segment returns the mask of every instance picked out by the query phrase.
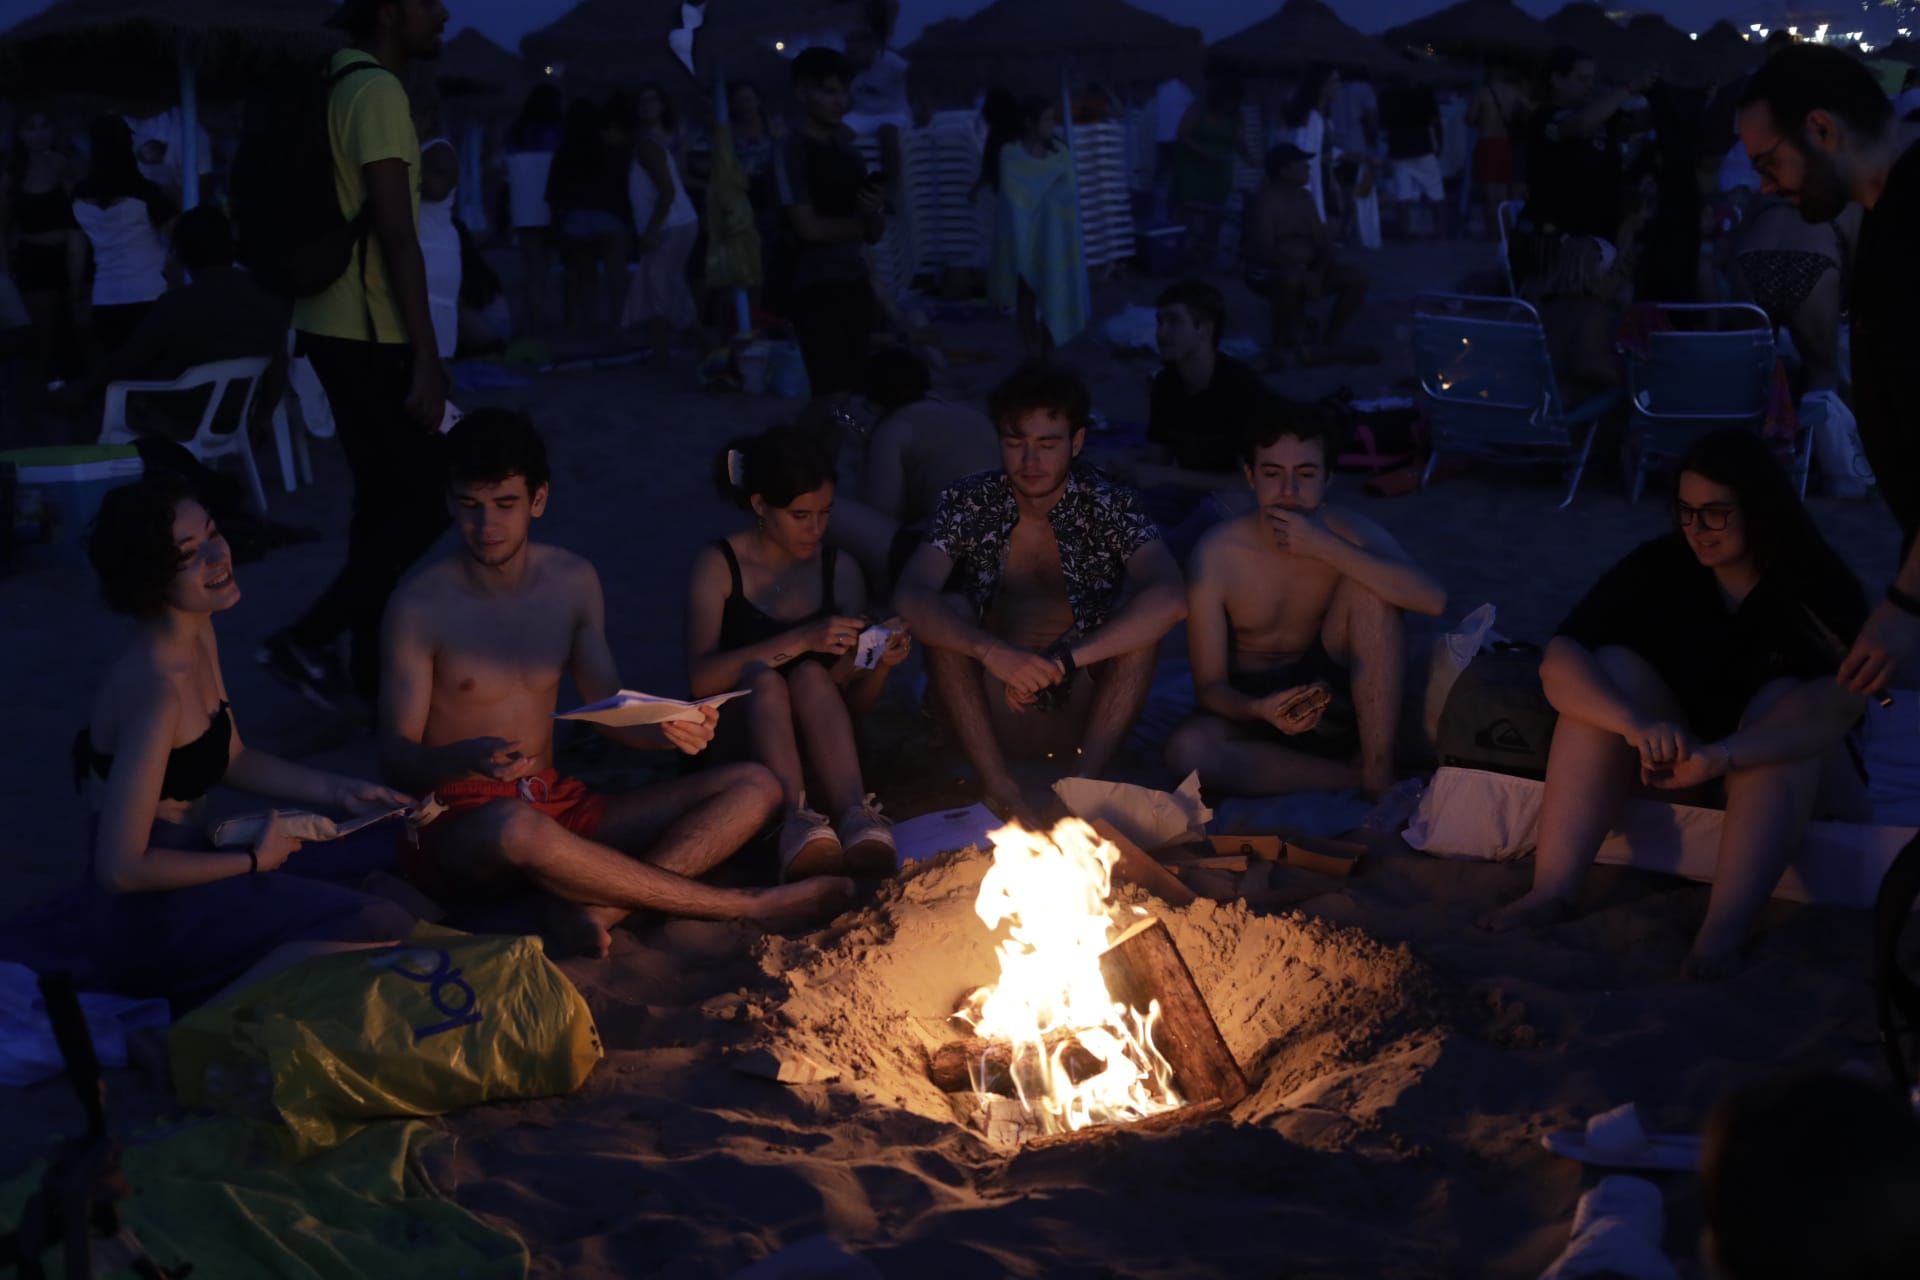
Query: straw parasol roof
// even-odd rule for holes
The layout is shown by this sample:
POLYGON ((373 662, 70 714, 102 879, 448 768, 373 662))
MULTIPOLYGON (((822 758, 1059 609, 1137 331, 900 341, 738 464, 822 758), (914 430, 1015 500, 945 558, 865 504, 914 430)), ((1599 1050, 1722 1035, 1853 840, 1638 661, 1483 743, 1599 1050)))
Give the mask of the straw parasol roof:
POLYGON ((972 16, 932 24, 904 53, 911 63, 914 89, 939 101, 973 102, 982 88, 999 85, 1018 90, 1058 92, 1062 73, 1082 75, 1117 92, 1148 87, 1171 77, 1198 75, 1205 52, 1200 31, 1115 0, 997 0, 972 16))
POLYGON ((1543 54, 1553 49, 1557 41, 1544 23, 1521 10, 1512 0, 1461 0, 1449 7, 1381 33, 1380 41, 1391 49, 1409 49, 1415 52, 1483 59, 1489 56, 1527 56, 1543 54))
POLYGON ((1695 42, 1657 14, 1646 13, 1635 16, 1627 25, 1626 33, 1634 45, 1641 69, 1654 72, 1670 82, 1689 83, 1701 78, 1694 49, 1695 42))
POLYGON ((446 41, 439 56, 431 65, 440 93, 446 96, 500 96, 514 94, 527 79, 523 63, 518 56, 489 39, 477 29, 467 28, 446 41))
POLYGON ((1210 46, 1209 55, 1248 70, 1282 70, 1329 64, 1358 72, 1388 76, 1412 74, 1410 62, 1341 20, 1322 0, 1288 0, 1276 13, 1210 46))
POLYGON ((342 43, 342 35, 321 25, 334 8, 332 0, 60 0, 43 12, 23 20, 0 36, 0 81, 10 92, 81 91, 121 97, 170 97, 177 92, 182 62, 196 69, 204 91, 221 92, 292 58, 318 58, 342 43))
MULTIPOLYGON (((573 88, 630 87, 642 81, 655 80, 676 96, 690 86, 686 70, 668 47, 668 33, 680 27, 681 0, 583 0, 554 21, 522 37, 520 49, 531 75, 543 75, 549 66, 573 88)), ((707 0, 703 24, 694 40, 695 63, 702 89, 709 85, 716 64, 729 79, 744 76, 786 84, 786 68, 776 44, 804 43, 807 36, 827 30, 844 30, 859 19, 861 6, 849 0, 707 0)))
POLYGON ((1721 83, 1747 74, 1758 64, 1760 53, 1758 47, 1744 38, 1731 22, 1722 20, 1713 24, 1694 45, 1693 54, 1694 67, 1699 78, 1710 83, 1721 83))
POLYGON ((1605 73, 1616 77, 1630 74, 1638 67, 1638 53, 1634 41, 1625 28, 1608 16, 1600 4, 1585 0, 1568 4, 1545 19, 1545 26, 1558 44, 1576 48, 1592 57, 1605 73))

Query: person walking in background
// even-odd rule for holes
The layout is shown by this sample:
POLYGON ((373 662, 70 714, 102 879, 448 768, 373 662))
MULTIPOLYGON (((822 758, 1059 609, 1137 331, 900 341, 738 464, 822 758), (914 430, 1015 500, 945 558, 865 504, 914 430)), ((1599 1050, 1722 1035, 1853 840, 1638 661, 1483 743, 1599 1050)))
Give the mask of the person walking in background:
POLYGON ((546 294, 554 244, 553 219, 547 201, 547 185, 556 149, 560 146, 563 125, 562 100, 558 87, 544 82, 531 89, 507 136, 506 157, 510 223, 520 248, 524 275, 524 305, 527 331, 537 336, 544 331, 546 294))
POLYGON ((562 140, 553 158, 545 193, 563 261, 566 280, 565 324, 575 334, 589 334, 599 327, 600 274, 604 272, 607 323, 618 319, 625 286, 625 265, 631 238, 632 217, 626 162, 609 143, 607 113, 588 99, 577 99, 567 109, 562 140))
POLYGON ((790 318, 807 368, 812 396, 840 404, 857 391, 875 323, 876 300, 864 246, 879 242, 885 230, 883 185, 869 175, 842 122, 848 110, 852 71, 843 54, 818 46, 803 51, 793 60, 793 87, 803 113, 801 126, 788 138, 778 164, 780 198, 789 215, 797 242, 789 303, 790 318))
POLYGON ((1390 91, 1383 109, 1393 199, 1401 210, 1400 231, 1403 238, 1437 240, 1442 232, 1442 211, 1447 197, 1439 158, 1441 117, 1436 95, 1429 85, 1404 85, 1390 91))
POLYGON ((92 155, 90 173, 75 188, 71 211, 85 237, 92 263, 90 286, 84 269, 71 274, 75 315, 84 317, 82 329, 90 334, 95 362, 117 350, 128 339, 154 301, 166 291, 166 231, 177 210, 174 201, 138 171, 129 128, 120 117, 105 115, 95 118, 90 133, 92 155))
POLYGON ((1333 144, 1328 116, 1341 89, 1341 78, 1337 70, 1329 67, 1316 67, 1308 73, 1288 107, 1283 128, 1276 130, 1268 145, 1289 142, 1310 158, 1307 188, 1319 219, 1328 222, 1326 174, 1337 156, 1328 152, 1333 144))
POLYGON ((1380 149, 1380 116, 1378 96, 1372 83, 1351 74, 1342 76, 1329 119, 1330 135, 1337 159, 1331 171, 1339 194, 1339 212, 1333 227, 1335 243, 1346 243, 1349 232, 1359 237, 1364 248, 1378 248, 1378 195, 1376 189, 1375 158, 1380 149))
POLYGON ((1205 100, 1189 107, 1181 123, 1172 171, 1173 207, 1189 228, 1189 257, 1195 267, 1210 268, 1216 250, 1221 219, 1233 185, 1234 159, 1240 148, 1240 108, 1242 92, 1240 84, 1217 73, 1207 83, 1205 100))
POLYGON ((12 278, 28 311, 35 339, 29 360, 30 384, 38 388, 52 379, 72 377, 79 369, 74 354, 75 316, 70 306, 73 279, 86 249, 73 214, 74 164, 55 144, 56 130, 49 112, 30 107, 19 114, 4 173, 0 178, 0 250, 4 250, 12 278))
POLYGON ((420 148, 400 74, 410 62, 436 55, 448 14, 438 0, 345 0, 333 20, 348 31, 351 43, 330 60, 330 74, 357 62, 379 68, 335 79, 326 109, 338 208, 348 220, 366 210, 369 225, 343 274, 322 292, 296 300, 293 316, 297 351, 308 358, 325 394, 353 478, 354 492, 345 566, 329 586, 291 626, 269 638, 256 657, 272 675, 322 706, 337 707, 342 693, 336 643, 344 632, 351 642, 351 689, 370 701, 378 682, 381 613, 400 578, 447 525, 437 432, 446 408, 447 371, 436 349, 418 222, 420 148))
POLYGON ((638 238, 638 267, 631 280, 622 315, 623 329, 646 325, 658 359, 668 356, 674 337, 694 327, 698 311, 687 279, 687 265, 699 232, 699 216, 683 184, 676 159, 675 122, 671 104, 658 84, 642 84, 636 95, 638 119, 634 162, 630 170, 630 195, 638 238))
POLYGON ((433 138, 423 145, 421 156, 419 235, 437 355, 444 361, 452 359, 458 347, 460 301, 463 271, 461 237, 456 223, 455 206, 460 163, 452 144, 445 138, 433 138))

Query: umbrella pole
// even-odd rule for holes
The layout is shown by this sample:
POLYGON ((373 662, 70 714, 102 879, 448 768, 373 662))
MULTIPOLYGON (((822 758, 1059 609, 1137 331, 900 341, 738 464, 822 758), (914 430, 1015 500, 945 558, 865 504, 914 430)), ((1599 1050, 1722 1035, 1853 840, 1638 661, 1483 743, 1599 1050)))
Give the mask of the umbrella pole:
MULTIPOLYGON (((721 126, 730 128, 730 116, 726 77, 720 58, 714 59, 715 95, 715 118, 721 126)), ((734 318, 734 337, 745 337, 751 333, 751 316, 748 289, 737 285, 733 290, 734 318)))
POLYGON ((179 92, 182 129, 181 164, 181 206, 183 211, 195 208, 200 200, 199 181, 197 79, 195 69, 189 59, 182 53, 179 65, 179 92))

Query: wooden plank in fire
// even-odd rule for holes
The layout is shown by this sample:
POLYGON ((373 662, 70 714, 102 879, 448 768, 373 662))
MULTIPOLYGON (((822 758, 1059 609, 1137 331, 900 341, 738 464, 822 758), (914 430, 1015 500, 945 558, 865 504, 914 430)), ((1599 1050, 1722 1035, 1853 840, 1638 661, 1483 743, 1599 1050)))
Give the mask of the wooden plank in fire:
POLYGON ((1174 1089, 1189 1103, 1219 1100, 1230 1105, 1247 1096, 1248 1084, 1164 922, 1153 919, 1134 926, 1113 943, 1100 959, 1110 995, 1123 1006, 1144 1011, 1156 1000, 1161 1014, 1152 1031, 1152 1040, 1172 1068, 1174 1089))

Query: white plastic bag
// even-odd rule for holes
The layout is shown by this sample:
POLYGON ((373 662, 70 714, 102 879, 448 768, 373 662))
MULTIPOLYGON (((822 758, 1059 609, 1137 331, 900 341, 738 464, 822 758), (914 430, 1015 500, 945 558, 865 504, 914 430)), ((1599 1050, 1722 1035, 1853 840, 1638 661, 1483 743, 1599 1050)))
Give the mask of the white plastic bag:
POLYGON ((1439 722, 1450 691, 1462 673, 1485 644, 1496 637, 1492 630, 1496 617, 1495 606, 1487 602, 1462 619, 1459 630, 1442 635, 1435 642, 1430 661, 1428 680, 1423 707, 1423 723, 1429 743, 1436 741, 1439 722))
POLYGON ((1101 329, 1102 338, 1111 345, 1126 350, 1157 351, 1156 329, 1157 315, 1155 310, 1146 306, 1129 305, 1105 321, 1101 329))
POLYGON ((1815 462, 1823 478, 1824 491, 1832 497, 1860 498, 1875 484, 1875 479, 1858 432, 1855 416, 1844 401, 1832 389, 1809 393, 1802 401, 1803 415, 1813 423, 1815 462))

